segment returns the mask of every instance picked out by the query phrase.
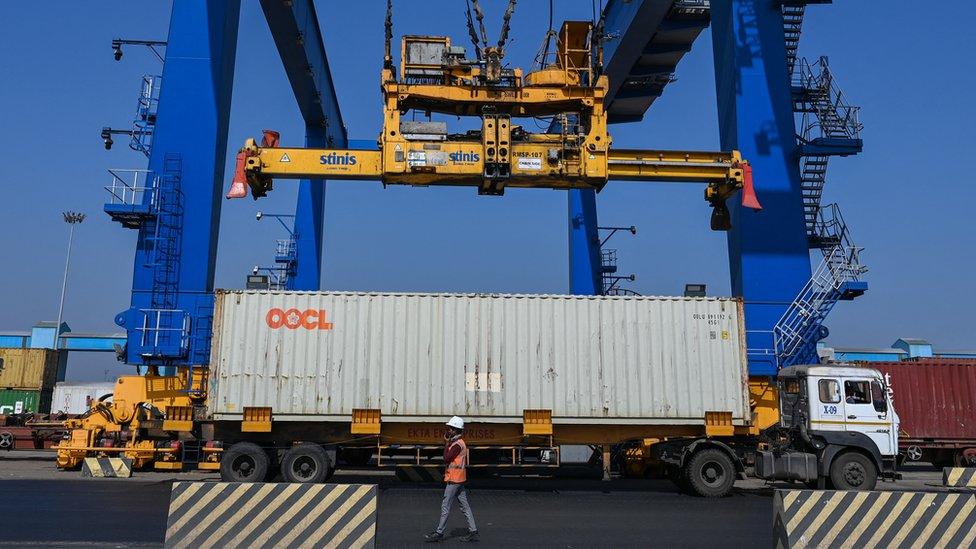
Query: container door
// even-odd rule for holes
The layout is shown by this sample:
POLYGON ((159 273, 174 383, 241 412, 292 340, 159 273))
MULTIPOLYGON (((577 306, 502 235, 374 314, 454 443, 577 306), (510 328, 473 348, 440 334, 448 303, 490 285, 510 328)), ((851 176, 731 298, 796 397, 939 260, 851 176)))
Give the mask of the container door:
POLYGON ((888 405, 888 399, 883 387, 878 379, 870 379, 846 378, 843 383, 844 395, 844 404, 847 422, 846 426, 847 432, 861 432, 868 436, 876 443, 881 454, 889 456, 896 453, 896 433, 892 426, 892 419, 893 413, 888 405))
POLYGON ((810 377, 807 382, 811 407, 810 421, 812 430, 825 431, 845 431, 844 410, 841 393, 841 382, 838 378, 826 377, 810 377))

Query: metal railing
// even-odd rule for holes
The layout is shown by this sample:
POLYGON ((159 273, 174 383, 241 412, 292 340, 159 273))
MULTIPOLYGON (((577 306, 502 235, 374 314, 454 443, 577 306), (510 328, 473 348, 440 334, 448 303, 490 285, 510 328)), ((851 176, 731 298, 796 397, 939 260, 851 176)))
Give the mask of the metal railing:
POLYGON ((275 253, 277 257, 295 257, 297 252, 297 243, 294 238, 290 238, 286 239, 276 239, 276 251, 275 253))
POLYGON ((133 123, 133 130, 131 134, 130 148, 143 153, 148 157, 151 151, 161 87, 162 79, 159 75, 143 75, 140 92, 137 102, 136 116, 133 123))
POLYGON ((831 204, 819 209, 813 232, 822 243, 820 247, 824 256, 814 273, 774 327, 773 338, 777 362, 781 367, 815 360, 816 344, 819 339, 822 323, 832 308, 843 296, 845 284, 858 281, 867 270, 860 260, 861 247, 854 244, 850 232, 837 204, 831 204))
POLYGON ((143 323, 138 329, 141 333, 141 348, 146 349, 151 349, 150 355, 168 357, 183 356, 189 347, 190 327, 190 315, 185 311, 178 309, 139 309, 143 316, 143 323))
POLYGON ((801 140, 808 142, 818 137, 859 139, 863 124, 858 120, 859 107, 848 104, 846 97, 836 84, 825 55, 813 63, 804 58, 798 59, 792 74, 792 87, 804 90, 802 105, 799 111, 803 112, 801 124, 801 140))
POLYGON ((147 205, 151 208, 155 205, 157 197, 158 179, 152 175, 152 171, 145 169, 108 169, 109 173, 112 177, 112 184, 103 188, 110 194, 109 204, 134 206, 135 205, 147 205))

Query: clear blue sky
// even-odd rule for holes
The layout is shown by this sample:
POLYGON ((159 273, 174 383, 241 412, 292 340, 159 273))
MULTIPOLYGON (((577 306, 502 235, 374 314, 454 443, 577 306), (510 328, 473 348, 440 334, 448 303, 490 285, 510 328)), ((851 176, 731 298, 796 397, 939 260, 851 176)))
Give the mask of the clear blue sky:
MULTIPOLYGON (((809 8, 800 55, 827 55, 844 92, 863 109, 865 152, 860 156, 832 161, 825 200, 839 202, 869 265, 870 292, 856 302, 839 304, 829 320, 832 344, 884 346, 901 336, 926 337, 942 348, 976 348, 972 316, 976 300, 971 284, 976 266, 976 243, 970 223, 972 204, 976 71, 975 3, 959 1, 944 3, 941 17, 926 17, 915 1, 861 2, 839 0, 835 5, 809 8)), ((114 62, 109 44, 113 37, 165 39, 170 2, 60 2, 5 4, 0 26, 0 116, 3 168, 0 172, 0 242, 5 261, 0 273, 0 329, 26 329, 37 320, 55 319, 67 236, 59 211, 74 208, 90 215, 77 232, 65 317, 75 331, 115 331, 113 316, 128 306, 135 232, 121 229, 101 212, 107 168, 144 168, 146 160, 119 141, 111 152, 104 151, 98 135, 102 125, 127 126, 133 116, 140 75, 161 69, 148 52, 129 47, 121 63, 114 62)), ((567 288, 566 201, 564 192, 515 189, 502 198, 477 197, 473 189, 382 189, 378 183, 331 183, 327 192, 325 287, 329 289, 527 292, 563 293, 567 288)), ((601 224, 638 225, 637 236, 618 235, 622 270, 638 274, 633 288, 644 294, 678 294, 686 282, 706 282, 713 294, 729 293, 725 236, 708 230, 708 209, 697 186, 612 183, 598 198, 601 224)), ((378 75, 381 61, 384 1, 317 3, 345 122, 352 138, 374 139, 381 125, 378 75)), ((302 123, 257 0, 243 0, 228 159, 243 140, 267 127, 281 130, 285 145, 302 143, 302 123)), ((616 145, 624 147, 713 149, 718 147, 710 34, 706 31, 679 67, 677 77, 642 123, 612 127, 616 145)), ((268 200, 224 202, 216 285, 237 288, 251 265, 271 262, 273 240, 282 236, 276 223, 254 220, 255 211, 292 212, 297 185, 283 181, 268 200)), ((415 0, 396 0, 395 33, 446 34, 467 45, 462 4, 456 0, 427 1, 420 11, 415 0)), ((512 26, 513 42, 507 60, 528 67, 545 32, 546 2, 520 1, 512 26)), ((69 364, 69 378, 93 379, 128 371, 106 356, 78 357, 69 364)), ((590 1, 557 1, 556 19, 589 18, 590 1)), ((491 32, 497 32, 504 1, 485 1, 491 32)))

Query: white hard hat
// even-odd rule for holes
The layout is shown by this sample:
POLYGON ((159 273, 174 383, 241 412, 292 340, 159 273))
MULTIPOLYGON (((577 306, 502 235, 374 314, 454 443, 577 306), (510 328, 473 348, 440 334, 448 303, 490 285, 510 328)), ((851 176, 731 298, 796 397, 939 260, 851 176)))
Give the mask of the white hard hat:
POLYGON ((454 416, 445 424, 451 427, 461 430, 465 429, 464 428, 464 420, 458 416, 454 416))

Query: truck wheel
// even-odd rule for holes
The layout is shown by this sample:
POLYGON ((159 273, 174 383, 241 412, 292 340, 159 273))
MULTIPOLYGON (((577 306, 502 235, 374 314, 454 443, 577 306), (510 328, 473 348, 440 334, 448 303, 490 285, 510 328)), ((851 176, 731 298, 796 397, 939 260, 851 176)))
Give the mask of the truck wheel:
POLYGON ((856 452, 846 452, 837 457, 830 466, 830 478, 835 490, 872 490, 876 487, 877 477, 877 469, 875 465, 868 457, 856 452))
POLYGON ((703 497, 724 497, 730 493, 735 479, 735 468, 733 462, 725 452, 714 448, 707 448, 694 454, 685 466, 683 471, 686 484, 691 493, 703 497))
POLYGON ((282 472, 286 481, 296 483, 318 483, 323 482, 329 477, 332 466, 328 456, 321 446, 311 443, 302 443, 293 447, 286 452, 282 461, 282 472))
POLYGON ((221 458, 220 467, 221 480, 231 482, 261 482, 265 480, 269 472, 270 460, 266 451, 254 443, 246 442, 241 442, 235 444, 225 451, 221 458))

